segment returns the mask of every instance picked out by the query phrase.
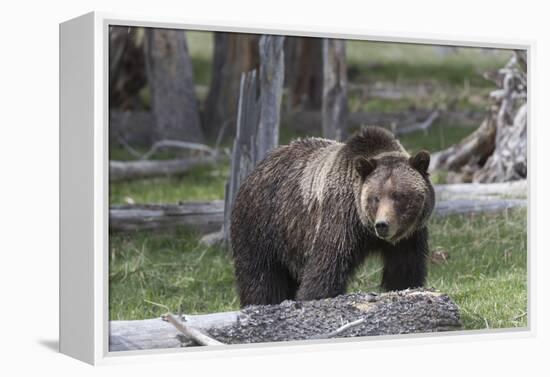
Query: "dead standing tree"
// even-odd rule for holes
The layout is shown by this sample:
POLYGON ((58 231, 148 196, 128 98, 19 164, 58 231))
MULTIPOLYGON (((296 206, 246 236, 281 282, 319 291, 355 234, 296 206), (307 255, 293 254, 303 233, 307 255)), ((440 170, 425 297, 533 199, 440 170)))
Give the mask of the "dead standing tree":
POLYGON ((337 39, 323 39, 323 85, 322 108, 322 125, 323 137, 330 139, 341 141, 345 138, 345 129, 347 113, 347 76, 345 40, 337 39))
POLYGON ((242 74, 239 93, 236 135, 232 155, 231 176, 226 188, 224 218, 223 239, 229 246, 229 234, 231 211, 234 200, 241 183, 252 170, 256 164, 262 160, 270 150, 278 145, 280 109, 284 76, 284 53, 283 48, 284 36, 263 35, 259 41, 260 69, 259 81, 255 70, 242 74))
POLYGON ((151 107, 156 120, 155 140, 182 140, 200 142, 204 140, 200 122, 198 102, 195 93, 192 72, 192 66, 184 30, 146 28, 145 47, 146 69, 151 97, 151 107))
POLYGON ((488 111, 486 118, 477 130, 459 143, 433 155, 430 170, 445 170, 453 172, 461 182, 481 182, 485 183, 510 181, 527 178, 527 76, 526 51, 517 51, 505 67, 500 70, 495 77, 485 76, 493 79, 499 88, 490 94, 495 103, 488 111))

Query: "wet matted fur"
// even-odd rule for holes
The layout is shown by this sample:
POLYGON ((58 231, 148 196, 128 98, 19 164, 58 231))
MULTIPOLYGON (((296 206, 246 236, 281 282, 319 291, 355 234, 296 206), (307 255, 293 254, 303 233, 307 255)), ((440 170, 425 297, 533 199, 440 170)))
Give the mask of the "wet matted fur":
POLYGON ((344 143, 318 138, 301 139, 275 149, 258 165, 242 184, 237 195, 231 218, 231 242, 241 306, 256 304, 276 304, 286 299, 309 300, 335 296, 344 293, 349 279, 368 254, 380 252, 384 263, 382 286, 389 291, 422 286, 425 281, 428 233, 426 223, 434 207, 434 192, 427 173, 429 154, 421 151, 412 158, 390 132, 378 127, 366 127, 344 143))

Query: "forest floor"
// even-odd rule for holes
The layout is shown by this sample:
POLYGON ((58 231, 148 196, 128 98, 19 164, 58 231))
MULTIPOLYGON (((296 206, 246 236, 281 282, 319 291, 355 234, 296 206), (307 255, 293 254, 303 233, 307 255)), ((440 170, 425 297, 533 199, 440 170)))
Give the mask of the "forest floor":
MULTIPOLYGON (((351 112, 386 113, 396 114, 416 109, 440 110, 443 114, 428 131, 408 134, 399 139, 410 152, 424 147, 433 152, 454 144, 474 130, 489 103, 488 94, 495 86, 481 77, 484 71, 499 68, 508 60, 509 51, 483 52, 462 47, 451 53, 439 53, 430 47, 368 42, 348 42, 348 76, 356 88, 368 88, 366 96, 361 89, 350 92, 349 104, 351 112), (454 123, 444 116, 447 111, 462 111, 476 115, 454 123), (399 91, 401 95, 377 97, 371 93, 371 88, 381 91, 399 91)), ((522 327, 527 325, 527 214, 525 208, 500 213, 433 218, 430 223, 431 258, 427 286, 449 294, 461 309, 461 316, 466 329, 522 327)), ((217 247, 207 247, 199 243, 200 236, 184 229, 164 233, 142 232, 127 234, 112 234, 110 238, 109 293, 110 320, 152 318, 166 312, 205 313, 239 309, 239 304, 235 289, 232 261, 225 251, 217 247)), ((110 204, 139 203, 176 203, 182 201, 223 199, 224 186, 229 174, 229 161, 213 166, 197 167, 185 176, 110 183, 110 204)), ((204 100, 211 70, 212 34, 194 32, 188 34, 189 47, 192 57, 198 96, 204 100)), ((375 258, 368 259, 349 285, 348 291, 379 291, 382 264, 375 258)), ((283 124, 281 131, 281 145, 306 134, 283 124)), ((110 147, 110 158, 120 160, 134 159, 121 148, 110 147)), ((172 158, 175 152, 162 152, 155 158, 172 158)), ((316 135, 316 131, 309 130, 307 135, 316 135)))

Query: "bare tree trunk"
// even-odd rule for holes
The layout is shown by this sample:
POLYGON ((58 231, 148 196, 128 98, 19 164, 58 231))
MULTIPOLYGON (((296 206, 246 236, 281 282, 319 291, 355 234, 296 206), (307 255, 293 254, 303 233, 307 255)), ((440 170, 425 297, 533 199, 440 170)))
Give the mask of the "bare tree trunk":
POLYGON ((224 237, 226 245, 230 245, 230 222, 233 203, 239 188, 241 184, 258 162, 265 158, 268 152, 278 145, 280 109, 284 76, 284 53, 283 48, 284 36, 263 35, 260 40, 259 46, 261 59, 259 81, 256 75, 256 70, 242 75, 240 90, 236 137, 234 143, 230 180, 226 188, 225 202, 224 237), (260 96, 256 97, 259 89, 260 96))
POLYGON ((204 114, 204 130, 210 136, 215 136, 223 125, 228 121, 228 129, 235 131, 237 104, 241 74, 259 68, 259 59, 258 46, 259 36, 252 34, 217 32, 214 39, 214 50, 212 79, 210 89, 205 103, 204 114))
POLYGON ((192 72, 192 66, 186 42, 185 32, 181 30, 147 28, 146 33, 146 41, 145 45, 147 74, 151 97, 151 107, 156 119, 155 140, 169 139, 202 142, 204 138, 200 123, 198 102, 195 93, 192 72))
POLYGON ((260 110, 257 96, 258 86, 255 69, 250 72, 242 75, 240 87, 236 132, 232 153, 230 178, 226 186, 225 195, 224 222, 223 230, 225 243, 229 249, 230 243, 230 230, 231 214, 234 201, 241 183, 252 170, 255 164, 256 149, 256 131, 259 121, 260 110))
POLYGON ((430 170, 446 170, 454 173, 454 181, 475 182, 500 182, 517 180, 526 178, 527 174, 527 102, 526 51, 517 51, 508 63, 493 79, 499 88, 490 94, 495 103, 491 106, 485 119, 477 130, 459 143, 433 155, 430 170))
POLYGON ((322 38, 300 37, 287 37, 285 44, 285 85, 288 89, 288 110, 292 110, 298 107, 304 110, 320 110, 322 105, 323 80, 322 49, 322 38))
POLYGON ((337 39, 323 39, 323 90, 322 113, 322 125, 323 137, 340 141, 344 139, 346 135, 347 97, 347 83, 346 60, 345 40, 337 39))

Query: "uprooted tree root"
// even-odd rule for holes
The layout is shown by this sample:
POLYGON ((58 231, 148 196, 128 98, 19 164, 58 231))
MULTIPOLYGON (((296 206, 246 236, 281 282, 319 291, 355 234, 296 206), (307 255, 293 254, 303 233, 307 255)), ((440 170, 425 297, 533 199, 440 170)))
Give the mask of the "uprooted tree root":
POLYGON ((454 177, 453 181, 490 183, 525 179, 527 174, 527 76, 526 55, 525 51, 516 51, 514 55, 504 68, 500 69, 497 74, 492 76, 487 73, 486 78, 493 80, 499 88, 490 94, 494 104, 490 107, 484 120, 477 130, 457 144, 433 155, 430 167, 431 171, 445 170, 451 172, 454 177))

